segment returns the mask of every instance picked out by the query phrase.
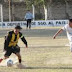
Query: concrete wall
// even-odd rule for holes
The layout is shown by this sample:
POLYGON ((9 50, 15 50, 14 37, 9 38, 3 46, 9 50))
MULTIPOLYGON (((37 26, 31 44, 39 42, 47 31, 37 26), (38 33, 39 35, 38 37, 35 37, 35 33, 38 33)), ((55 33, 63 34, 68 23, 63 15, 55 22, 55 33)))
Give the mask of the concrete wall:
MULTIPOLYGON (((51 5, 51 9, 52 19, 65 19, 72 18, 72 2, 68 2, 68 6, 69 5, 67 10, 68 14, 66 14, 66 7, 65 3, 63 4, 62 2, 62 5, 59 1, 58 3, 54 3, 51 5)), ((25 13, 27 12, 27 8, 26 5, 22 4, 15 4, 14 7, 13 16, 14 14, 14 18, 15 22, 16 20, 20 21, 18 20, 24 20, 25 13)), ((44 11, 43 6, 39 5, 41 6, 35 7, 35 12, 36 18, 34 18, 39 20, 40 18, 40 20, 44 19, 44 11), (42 16, 39 16, 40 15, 42 16)), ((9 19, 9 11, 8 4, 3 4, 3 11, 4 21, 8 21, 9 19)), ((32 7, 31 10, 32 12, 32 7)))

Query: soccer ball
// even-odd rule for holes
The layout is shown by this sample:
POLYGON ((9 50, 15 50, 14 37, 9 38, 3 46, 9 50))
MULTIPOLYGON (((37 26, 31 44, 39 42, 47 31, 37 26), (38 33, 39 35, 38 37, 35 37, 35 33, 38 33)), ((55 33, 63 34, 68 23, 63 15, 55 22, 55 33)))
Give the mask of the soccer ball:
POLYGON ((13 65, 13 62, 10 58, 7 62, 7 66, 10 67, 13 65))

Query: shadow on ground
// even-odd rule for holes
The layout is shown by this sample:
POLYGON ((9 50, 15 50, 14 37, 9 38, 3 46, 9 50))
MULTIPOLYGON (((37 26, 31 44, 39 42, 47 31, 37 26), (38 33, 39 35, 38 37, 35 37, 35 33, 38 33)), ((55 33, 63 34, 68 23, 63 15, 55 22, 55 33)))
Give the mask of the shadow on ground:
MULTIPOLYGON (((27 48, 62 48, 66 46, 64 46, 30 46, 27 48)), ((20 47, 23 48, 25 47, 20 47)))
POLYGON ((20 68, 23 69, 72 69, 72 67, 23 67, 25 68, 20 68))

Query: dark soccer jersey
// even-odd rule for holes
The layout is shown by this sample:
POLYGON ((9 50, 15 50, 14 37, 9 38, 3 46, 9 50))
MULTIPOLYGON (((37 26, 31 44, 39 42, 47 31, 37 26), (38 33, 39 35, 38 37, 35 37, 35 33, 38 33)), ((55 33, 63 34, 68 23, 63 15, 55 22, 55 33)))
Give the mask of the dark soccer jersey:
POLYGON ((15 31, 11 31, 9 32, 8 33, 8 34, 5 39, 5 47, 7 47, 16 46, 18 42, 18 39, 21 38, 21 39, 27 46, 27 41, 26 40, 20 31, 17 35, 13 32, 15 31))

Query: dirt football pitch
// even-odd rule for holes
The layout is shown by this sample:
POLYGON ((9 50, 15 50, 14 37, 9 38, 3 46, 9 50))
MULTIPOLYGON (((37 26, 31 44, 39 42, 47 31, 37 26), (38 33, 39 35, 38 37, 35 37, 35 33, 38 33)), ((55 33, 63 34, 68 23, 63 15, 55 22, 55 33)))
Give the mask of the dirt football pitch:
MULTIPOLYGON (((61 34, 55 39, 52 38, 55 33, 56 33, 59 28, 43 28, 41 29, 33 29, 29 30, 23 29, 22 32, 26 39, 28 43, 28 48, 25 48, 25 46, 21 40, 19 40, 18 44, 21 48, 22 62, 22 64, 26 67, 22 69, 21 69, 13 67, 0 66, 0 72, 72 72, 72 53, 70 51, 69 46, 65 46, 67 43, 68 45, 68 40, 66 36, 66 33, 64 32, 61 34)), ((4 56, 3 55, 3 49, 4 37, 7 33, 9 30, 10 29, 6 30, 4 29, 3 31, 1 28, 0 33, 0 57, 4 56)), ((17 57, 13 54, 10 56, 13 58, 17 57)))

